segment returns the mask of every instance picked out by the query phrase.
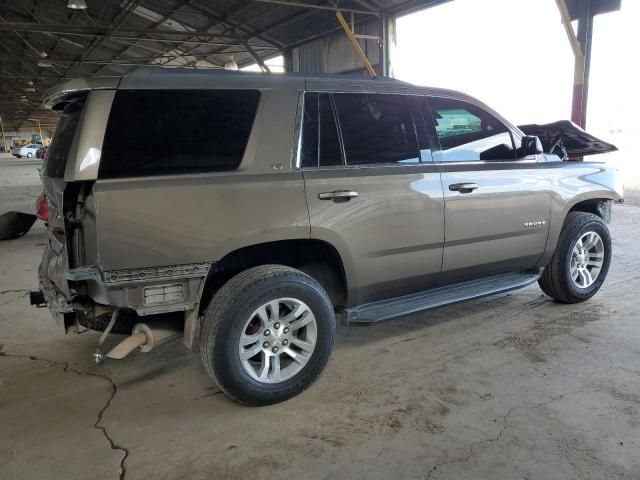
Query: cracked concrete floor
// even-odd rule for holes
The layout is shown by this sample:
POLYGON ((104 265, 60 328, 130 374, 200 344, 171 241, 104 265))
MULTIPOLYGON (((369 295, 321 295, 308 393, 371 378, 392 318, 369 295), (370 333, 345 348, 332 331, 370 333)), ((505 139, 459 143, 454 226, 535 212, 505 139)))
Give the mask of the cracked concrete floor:
POLYGON ((542 296, 537 286, 491 298, 466 303, 370 327, 339 328, 334 354, 322 378, 301 396, 279 405, 262 408, 241 407, 230 402, 208 379, 197 354, 188 353, 178 340, 147 354, 135 353, 130 358, 98 368, 91 363, 98 334, 63 336, 44 311, 28 307, 25 291, 35 285, 35 273, 45 233, 40 224, 22 239, 0 243, 0 479, 233 479, 237 478, 374 479, 640 479, 640 324, 638 314, 640 283, 640 251, 637 246, 640 206, 616 206, 613 225, 615 257, 604 289, 588 303, 571 306, 557 304, 542 296))

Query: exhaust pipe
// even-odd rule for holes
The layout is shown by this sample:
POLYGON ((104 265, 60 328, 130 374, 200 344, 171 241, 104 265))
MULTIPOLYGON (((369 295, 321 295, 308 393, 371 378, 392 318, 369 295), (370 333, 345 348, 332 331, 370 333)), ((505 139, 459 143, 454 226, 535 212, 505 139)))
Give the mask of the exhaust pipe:
POLYGON ((123 359, 134 350, 138 348, 141 352, 146 353, 150 351, 157 346, 165 343, 176 336, 181 335, 181 331, 167 324, 161 324, 153 328, 144 323, 138 323, 133 327, 132 335, 128 337, 106 354, 106 358, 117 359, 123 359))

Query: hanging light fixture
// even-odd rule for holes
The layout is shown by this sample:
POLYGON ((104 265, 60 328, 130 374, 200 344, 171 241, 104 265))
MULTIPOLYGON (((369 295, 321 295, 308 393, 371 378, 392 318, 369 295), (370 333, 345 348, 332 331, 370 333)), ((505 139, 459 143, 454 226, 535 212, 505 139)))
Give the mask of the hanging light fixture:
POLYGON ((39 67, 46 68, 50 68, 52 65, 50 61, 46 59, 41 59, 37 62, 37 66, 39 67))
POLYGON ((82 10, 87 9, 87 5, 85 1, 86 0, 68 0, 67 6, 69 9, 78 10, 82 10))

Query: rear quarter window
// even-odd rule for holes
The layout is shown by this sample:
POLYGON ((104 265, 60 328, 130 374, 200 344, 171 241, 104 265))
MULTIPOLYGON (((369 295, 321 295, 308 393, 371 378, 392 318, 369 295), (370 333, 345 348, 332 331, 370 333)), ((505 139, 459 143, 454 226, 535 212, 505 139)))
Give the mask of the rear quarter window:
POLYGON ((83 97, 65 106, 59 119, 49 148, 47 149, 44 168, 45 175, 49 177, 58 178, 64 177, 67 160, 85 101, 86 97, 83 97))
POLYGON ((109 118, 102 150, 99 173, 99 178, 116 178, 237 170, 244 154, 260 99, 260 92, 256 90, 124 90, 116 93, 109 118))

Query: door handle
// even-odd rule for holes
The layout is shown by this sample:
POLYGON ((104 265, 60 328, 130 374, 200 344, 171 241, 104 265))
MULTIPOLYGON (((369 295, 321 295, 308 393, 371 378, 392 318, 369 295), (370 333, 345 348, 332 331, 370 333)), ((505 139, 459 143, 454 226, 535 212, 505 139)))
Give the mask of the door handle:
POLYGON ((475 183, 455 183, 457 184, 453 184, 449 185, 449 190, 452 191, 457 191, 461 193, 470 193, 474 190, 478 188, 478 185, 475 183))
POLYGON ((343 190, 339 191, 325 192, 318 194, 318 198, 322 200, 345 201, 347 201, 359 195, 357 191, 349 190, 343 190))

